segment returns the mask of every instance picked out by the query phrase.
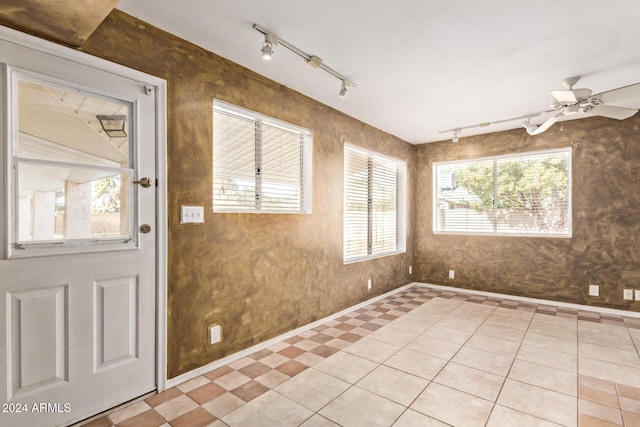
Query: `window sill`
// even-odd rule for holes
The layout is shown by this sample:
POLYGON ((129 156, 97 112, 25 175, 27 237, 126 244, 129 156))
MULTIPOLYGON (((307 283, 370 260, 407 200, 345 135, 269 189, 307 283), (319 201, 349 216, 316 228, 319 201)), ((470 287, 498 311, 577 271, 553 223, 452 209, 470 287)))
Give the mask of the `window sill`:
POLYGON ((527 233, 510 233, 488 232, 474 232, 452 231, 433 231, 433 235, 445 235, 468 236, 502 237, 514 237, 549 238, 555 238, 568 239, 572 238, 572 233, 567 234, 527 233))
POLYGON ((367 261, 380 258, 391 256, 398 255, 406 253, 406 249, 391 252, 387 252, 380 254, 373 255, 364 257, 360 257, 346 260, 342 260, 344 265, 352 264, 364 261, 367 261))

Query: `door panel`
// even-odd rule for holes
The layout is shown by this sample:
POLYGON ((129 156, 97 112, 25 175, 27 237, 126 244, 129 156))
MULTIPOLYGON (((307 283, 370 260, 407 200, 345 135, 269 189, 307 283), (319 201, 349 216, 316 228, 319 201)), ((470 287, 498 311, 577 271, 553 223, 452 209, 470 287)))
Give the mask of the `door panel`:
POLYGON ((120 363, 136 359, 138 355, 138 321, 137 310, 138 304, 138 277, 127 278, 104 281, 94 282, 94 299, 95 303, 94 312, 96 354, 96 371, 106 370, 120 363))
POLYGON ((9 301, 7 317, 10 324, 10 332, 11 348, 9 369, 11 380, 9 398, 38 391, 51 385, 68 381, 66 361, 68 356, 67 333, 67 290, 66 286, 55 286, 55 287, 9 293, 8 297, 9 301))
POLYGON ((0 413, 0 426, 48 426, 69 424, 156 389, 155 343, 156 265, 156 187, 144 188, 133 183, 144 176, 155 182, 156 117, 155 93, 138 82, 15 44, 0 40, 0 59, 5 100, 1 108, 4 157, 3 214, 6 238, 4 259, 0 259, 0 403, 10 403, 14 411, 0 413), (99 116, 108 115, 116 121, 124 117, 123 130, 108 137, 106 131, 113 123, 100 124, 99 116), (150 224, 152 233, 137 232, 140 224, 150 224))

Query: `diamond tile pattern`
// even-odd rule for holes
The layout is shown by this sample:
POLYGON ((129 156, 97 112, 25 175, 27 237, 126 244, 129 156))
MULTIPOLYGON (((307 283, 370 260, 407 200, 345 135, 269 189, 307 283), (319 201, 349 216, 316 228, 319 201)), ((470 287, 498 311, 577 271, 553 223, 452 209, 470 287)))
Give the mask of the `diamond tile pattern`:
POLYGON ((640 426, 640 319, 555 306, 551 303, 537 304, 420 286, 414 286, 363 307, 147 399, 118 408, 85 424, 90 427, 157 426, 223 427, 272 425, 283 426, 314 425, 367 426, 448 425, 481 426, 541 425, 590 426, 640 426))

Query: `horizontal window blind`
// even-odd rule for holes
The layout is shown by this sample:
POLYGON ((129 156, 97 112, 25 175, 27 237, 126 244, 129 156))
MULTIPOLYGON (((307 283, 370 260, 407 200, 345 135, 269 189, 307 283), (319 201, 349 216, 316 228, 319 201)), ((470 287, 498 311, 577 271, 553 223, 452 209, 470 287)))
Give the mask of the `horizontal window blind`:
POLYGON ((215 100, 214 108, 214 212, 221 212, 311 213, 311 177, 312 135, 310 131, 215 100))
POLYGON ((548 235, 566 237, 571 236, 571 149, 562 149, 543 152, 434 164, 434 232, 480 233, 516 235, 548 235))
POLYGON ((406 209, 406 163, 349 145, 345 145, 344 180, 344 261, 347 262, 405 251, 406 209))

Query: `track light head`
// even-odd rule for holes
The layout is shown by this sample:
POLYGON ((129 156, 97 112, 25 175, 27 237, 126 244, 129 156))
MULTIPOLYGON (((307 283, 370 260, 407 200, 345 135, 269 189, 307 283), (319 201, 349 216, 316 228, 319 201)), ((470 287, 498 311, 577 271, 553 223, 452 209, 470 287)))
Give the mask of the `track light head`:
POLYGON ((344 99, 345 98, 346 98, 348 94, 348 91, 349 83, 345 80, 342 81, 341 89, 339 93, 339 97, 344 99))
POLYGON ((273 37, 268 33, 266 33, 264 42, 262 46, 261 53, 262 51, 262 57, 264 60, 268 60, 272 59, 273 53, 273 48, 275 44, 277 44, 277 42, 275 42, 273 37))
POLYGON ((452 142, 454 143, 458 143, 459 141, 459 135, 461 130, 459 129, 455 129, 453 132, 452 142))
POLYGON ((263 59, 268 60, 272 59, 273 52, 272 45, 268 43, 265 42, 261 50, 263 59))

